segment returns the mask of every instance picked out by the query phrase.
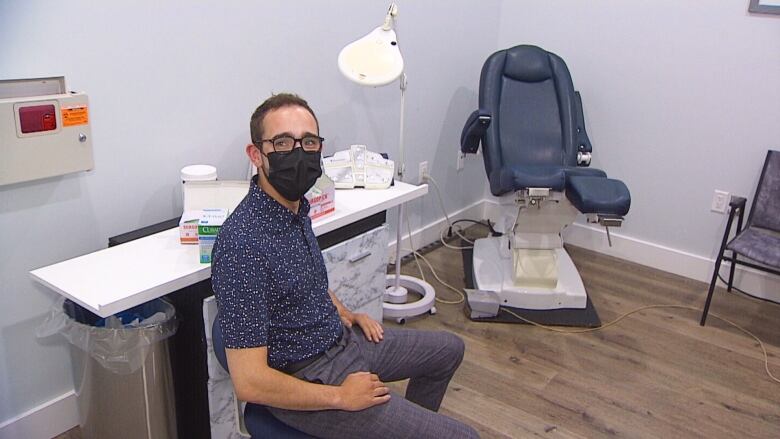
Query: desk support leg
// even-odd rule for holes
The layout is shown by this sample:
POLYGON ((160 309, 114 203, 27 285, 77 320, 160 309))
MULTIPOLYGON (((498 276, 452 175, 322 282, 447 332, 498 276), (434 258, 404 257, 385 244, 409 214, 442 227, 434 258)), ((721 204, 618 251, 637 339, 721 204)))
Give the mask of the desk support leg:
POLYGON ((174 384, 178 439, 210 439, 210 418, 208 400, 207 346, 205 336, 203 318, 203 300, 213 294, 210 279, 208 279, 169 294, 165 297, 175 306, 179 325, 177 332, 171 339, 170 350, 174 384))

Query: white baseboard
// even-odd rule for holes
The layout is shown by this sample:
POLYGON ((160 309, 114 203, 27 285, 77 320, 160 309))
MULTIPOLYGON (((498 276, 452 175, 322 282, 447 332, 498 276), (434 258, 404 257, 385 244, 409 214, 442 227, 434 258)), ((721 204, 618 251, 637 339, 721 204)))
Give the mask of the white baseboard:
MULTIPOLYGON (((618 258, 708 283, 710 282, 715 261, 710 258, 620 234, 615 228, 609 229, 613 247, 610 247, 603 227, 574 223, 564 231, 564 242, 618 258)), ((774 275, 738 265, 735 272, 734 286, 755 296, 780 303, 780 277, 774 275)), ((485 218, 498 219, 498 204, 491 200, 485 199, 485 218)), ((726 278, 730 264, 724 262, 720 273, 726 278)), ((713 239, 720 239, 719 235, 713 239)))
MULTIPOLYGON (((715 261, 706 257, 615 233, 611 228, 612 247, 609 247, 604 228, 580 224, 574 224, 564 232, 564 242, 620 258, 707 283, 711 281, 715 261)), ((750 268, 737 265, 735 272, 734 286, 758 297, 780 303, 780 277, 750 268)), ((730 263, 725 261, 721 267, 721 275, 727 279, 730 263)))
POLYGON ((71 391, 30 410, 0 424, 0 439, 50 439, 78 425, 79 421, 75 393, 71 391))

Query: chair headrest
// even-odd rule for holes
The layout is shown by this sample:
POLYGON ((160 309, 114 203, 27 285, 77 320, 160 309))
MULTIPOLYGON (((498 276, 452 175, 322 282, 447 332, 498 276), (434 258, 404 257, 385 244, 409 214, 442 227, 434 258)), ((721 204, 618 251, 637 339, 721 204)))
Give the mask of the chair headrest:
POLYGON ((503 74, 515 80, 526 82, 540 82, 551 78, 553 75, 549 60, 549 56, 547 52, 539 47, 527 45, 520 45, 506 50, 506 56, 503 74))

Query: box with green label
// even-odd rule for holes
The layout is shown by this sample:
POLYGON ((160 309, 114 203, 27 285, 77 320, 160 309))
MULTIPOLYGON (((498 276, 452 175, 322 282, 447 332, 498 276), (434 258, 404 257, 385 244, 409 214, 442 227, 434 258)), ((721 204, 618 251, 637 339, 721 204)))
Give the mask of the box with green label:
POLYGON ((201 263, 212 263, 211 255, 213 247, 220 229, 224 222, 228 216, 228 209, 203 209, 198 225, 199 258, 201 263))

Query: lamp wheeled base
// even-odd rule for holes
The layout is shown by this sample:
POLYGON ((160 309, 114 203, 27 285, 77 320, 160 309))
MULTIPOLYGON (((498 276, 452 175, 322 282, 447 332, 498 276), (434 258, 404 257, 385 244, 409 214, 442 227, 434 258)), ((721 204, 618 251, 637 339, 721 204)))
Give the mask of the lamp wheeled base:
POLYGON ((387 287, 384 295, 383 312, 383 318, 388 319, 395 319, 397 323, 403 324, 408 317, 413 317, 427 313, 432 314, 436 314, 435 301, 435 291, 430 284, 420 279, 406 275, 400 275, 399 286, 395 289, 396 275, 387 275, 386 280, 387 287), (419 295, 420 299, 407 303, 408 293, 411 292, 419 295))

